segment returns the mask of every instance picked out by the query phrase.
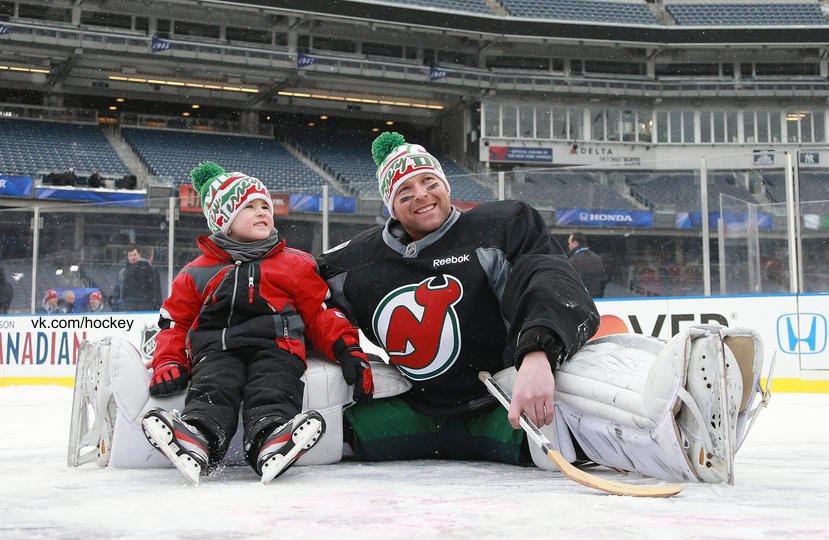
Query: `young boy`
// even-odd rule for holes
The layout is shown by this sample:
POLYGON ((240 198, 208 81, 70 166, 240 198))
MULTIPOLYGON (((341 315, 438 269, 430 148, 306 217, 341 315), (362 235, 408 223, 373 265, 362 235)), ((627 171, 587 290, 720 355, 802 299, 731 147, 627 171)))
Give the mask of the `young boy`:
POLYGON ((236 430, 240 407, 243 415, 245 457, 266 484, 286 470, 324 434, 325 423, 318 411, 300 412, 304 390, 305 350, 304 335, 309 337, 317 349, 340 363, 346 382, 355 385, 355 401, 372 396, 373 388, 371 372, 356 330, 340 312, 323 305, 329 293, 325 282, 319 277, 315 261, 309 254, 286 247, 274 227, 272 199, 262 182, 239 172, 227 173, 214 162, 204 162, 192 171, 193 185, 200 194, 203 209, 212 235, 196 240, 203 253, 176 276, 170 297, 162 304, 150 389, 151 395, 164 396, 189 387, 182 412, 155 409, 146 414, 142 423, 147 438, 193 483, 222 459, 236 430))

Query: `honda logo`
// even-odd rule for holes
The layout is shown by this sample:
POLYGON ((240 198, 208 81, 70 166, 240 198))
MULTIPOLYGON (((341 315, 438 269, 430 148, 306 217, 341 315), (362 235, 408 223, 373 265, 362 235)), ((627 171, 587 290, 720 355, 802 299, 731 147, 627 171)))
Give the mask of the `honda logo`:
POLYGON ((827 341, 827 320, 822 314, 814 313, 788 313, 779 317, 777 321, 777 336, 779 349, 783 352, 791 354, 816 354, 821 353, 826 349, 827 341))

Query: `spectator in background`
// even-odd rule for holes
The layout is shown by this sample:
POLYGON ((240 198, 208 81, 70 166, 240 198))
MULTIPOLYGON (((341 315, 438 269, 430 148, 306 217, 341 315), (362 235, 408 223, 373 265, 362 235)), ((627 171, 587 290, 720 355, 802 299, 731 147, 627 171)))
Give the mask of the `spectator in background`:
POLYGON ((58 309, 57 312, 60 313, 73 313, 75 310, 75 303, 76 297, 75 292, 71 289, 66 289, 61 293, 61 297, 57 304, 58 309))
POLYGON ((0 314, 7 314, 14 296, 11 283, 6 280, 5 271, 3 267, 0 267, 0 314))
POLYGON ((157 287, 153 285, 154 271, 150 262, 143 258, 138 247, 134 246, 129 249, 127 255, 127 261, 124 268, 119 271, 114 292, 110 303, 115 311, 151 311, 159 308, 157 301, 153 299, 154 292, 157 287))
POLYGON ((93 188, 98 188, 102 187, 104 183, 104 179, 102 177, 97 171, 93 171, 93 173, 89 176, 88 181, 88 187, 93 188))
POLYGON ((151 299, 152 309, 159 309, 163 300, 166 299, 162 296, 161 289, 160 274, 154 263, 154 247, 150 246, 141 246, 140 251, 146 261, 150 263, 153 272, 153 276, 151 281, 152 289, 151 299))
POLYGON ((575 232, 568 236, 569 263, 574 267, 588 291, 593 298, 603 298, 607 279, 603 262, 600 256, 589 249, 585 235, 575 232))
POLYGON ((58 295, 56 289, 50 289, 45 292, 41 305, 42 309, 47 313, 51 314, 55 313, 59 313, 58 300, 58 295))
POLYGON ((88 303, 88 312, 99 312, 103 310, 103 298, 102 294, 100 290, 96 290, 90 293, 88 303))

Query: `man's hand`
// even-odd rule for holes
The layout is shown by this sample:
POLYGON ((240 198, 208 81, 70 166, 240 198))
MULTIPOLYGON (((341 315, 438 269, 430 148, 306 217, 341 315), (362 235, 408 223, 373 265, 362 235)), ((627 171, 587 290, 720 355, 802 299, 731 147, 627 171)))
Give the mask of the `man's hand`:
POLYGON ((520 429, 519 417, 523 411, 536 426, 550 425, 553 419, 553 399, 555 387, 555 382, 551 367, 546 355, 543 351, 532 351, 525 355, 513 387, 511 404, 508 414, 509 421, 513 428, 520 429))
POLYGON ((166 396, 186 389, 189 381, 189 374, 185 367, 178 363, 174 362, 170 362, 162 365, 154 369, 149 386, 149 391, 152 396, 166 396))

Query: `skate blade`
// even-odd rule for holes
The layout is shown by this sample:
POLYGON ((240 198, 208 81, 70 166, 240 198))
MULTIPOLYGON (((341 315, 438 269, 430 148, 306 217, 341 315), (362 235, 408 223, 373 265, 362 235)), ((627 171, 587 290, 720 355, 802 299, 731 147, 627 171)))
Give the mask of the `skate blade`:
POLYGON ((293 447, 285 454, 276 454, 266 461, 262 466, 262 476, 261 480, 263 484, 267 485, 275 478, 286 471, 290 466, 312 447, 316 444, 322 435, 322 424, 318 419, 310 418, 301 426, 296 428, 292 434, 293 447))
POLYGON ((157 419, 151 418, 142 420, 142 425, 146 435, 152 444, 161 451, 186 478, 191 485, 198 485, 200 480, 201 466, 187 454, 177 455, 172 441, 173 435, 165 423, 157 419))

